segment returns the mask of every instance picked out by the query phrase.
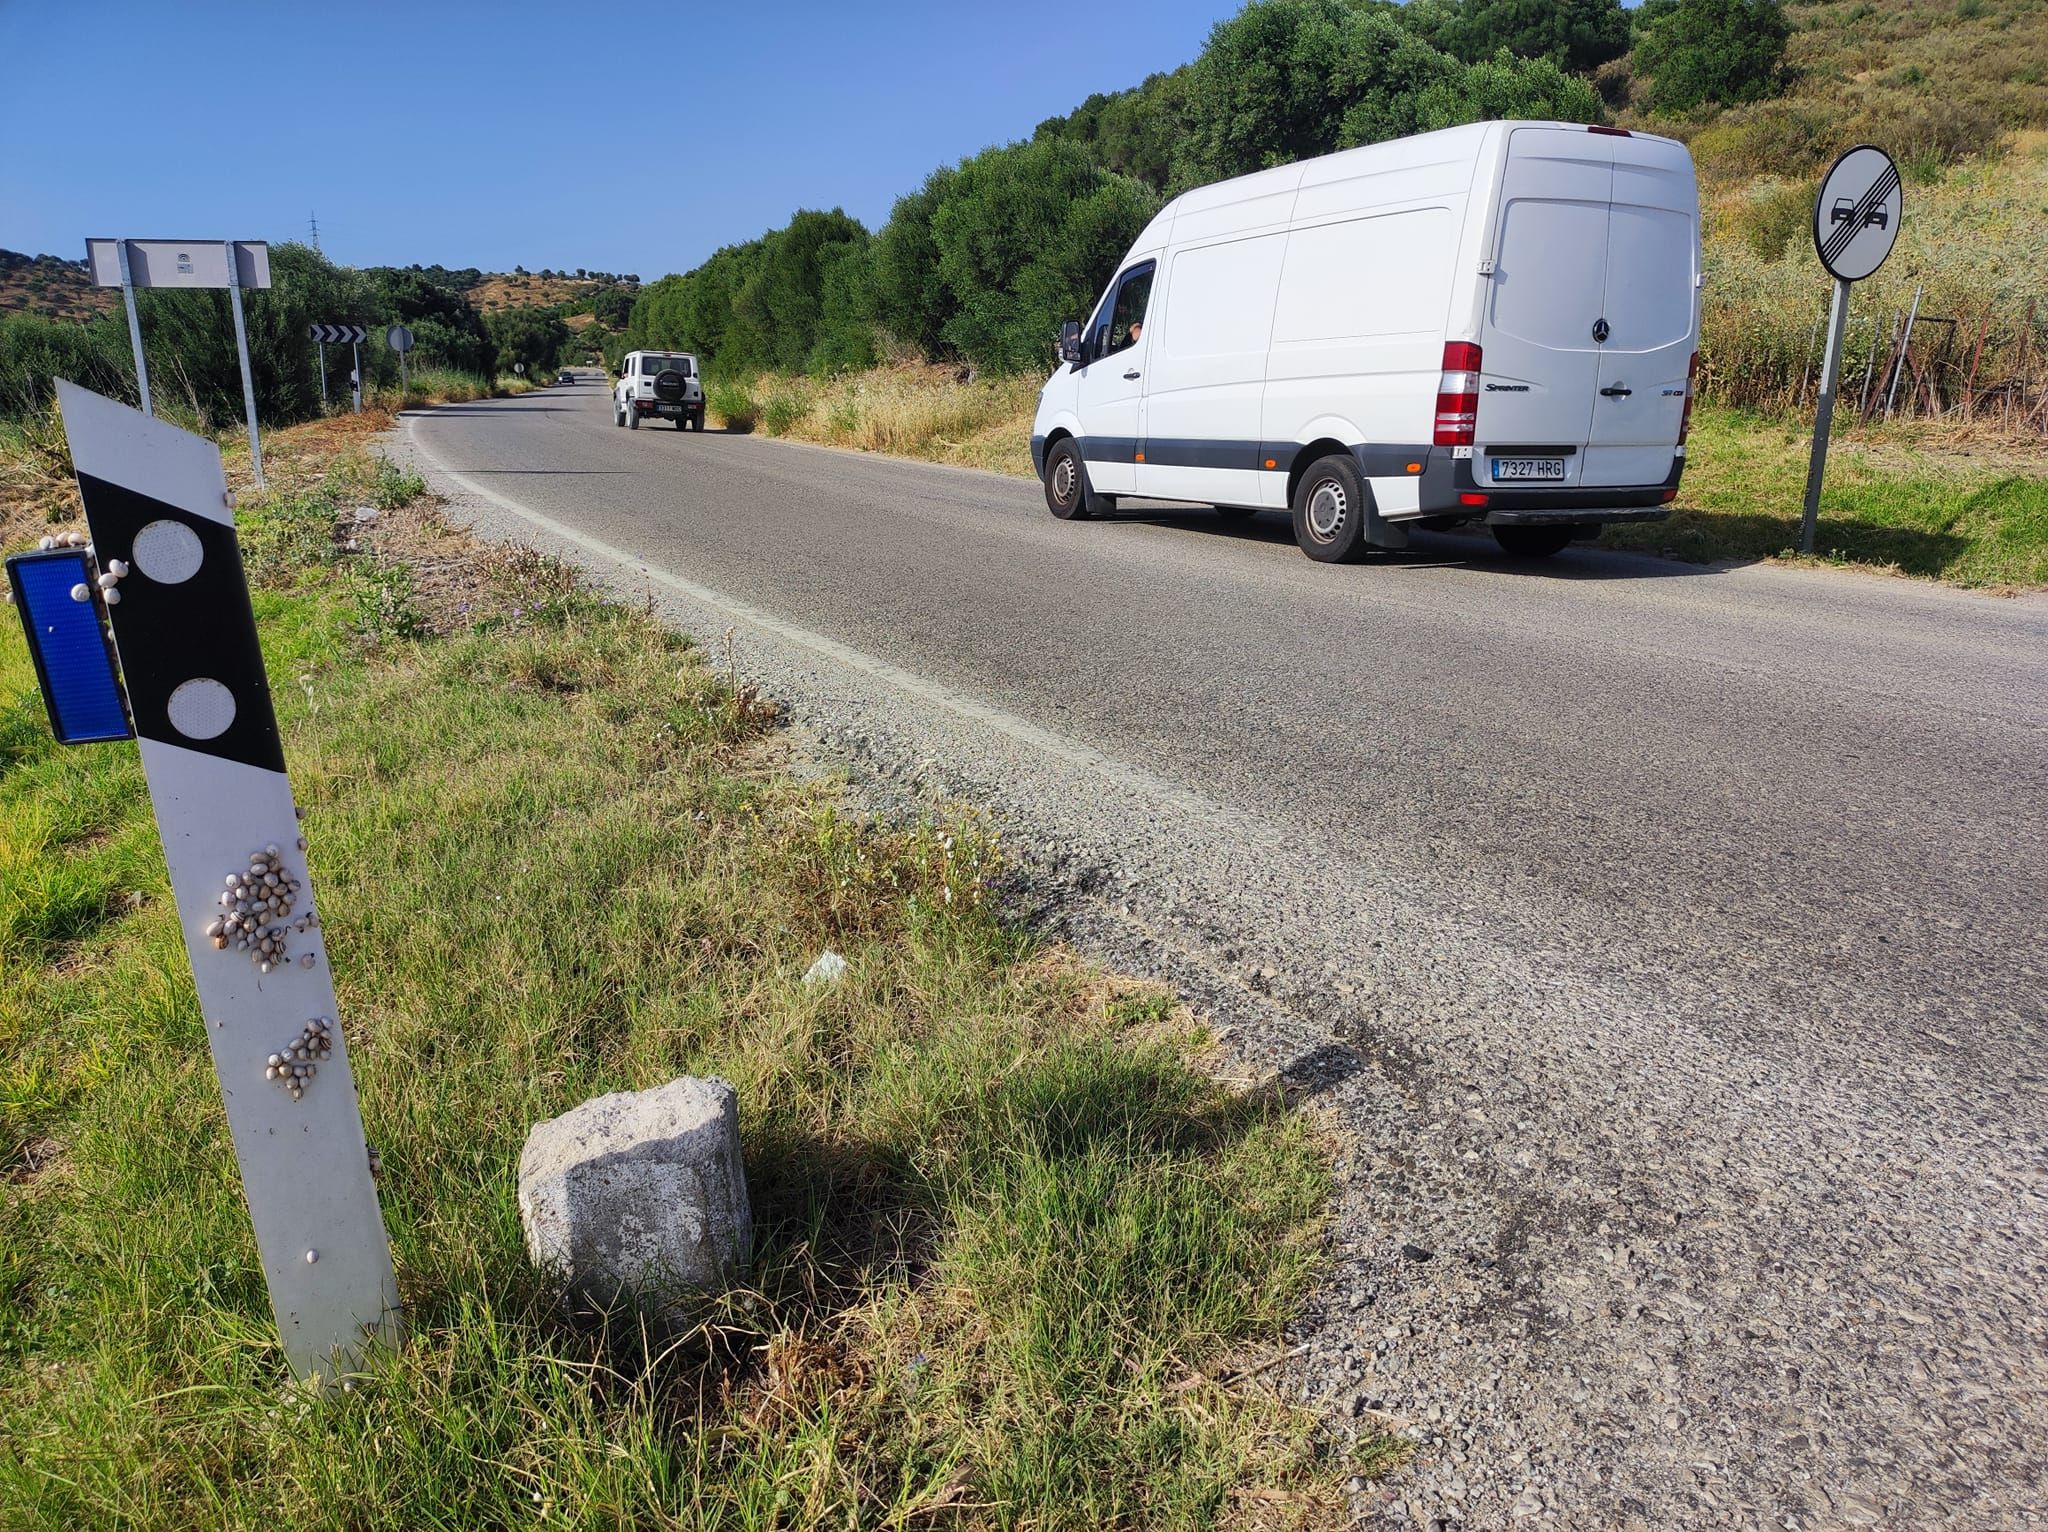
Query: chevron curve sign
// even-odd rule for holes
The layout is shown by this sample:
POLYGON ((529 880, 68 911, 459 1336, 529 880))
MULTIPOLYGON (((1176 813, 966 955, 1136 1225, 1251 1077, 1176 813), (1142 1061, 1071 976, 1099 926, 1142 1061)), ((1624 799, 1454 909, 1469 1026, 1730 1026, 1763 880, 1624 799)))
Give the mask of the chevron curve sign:
POLYGON ((317 342, 332 344, 351 343, 360 345, 367 337, 366 329, 360 326, 331 324, 312 324, 310 328, 310 338, 317 342))

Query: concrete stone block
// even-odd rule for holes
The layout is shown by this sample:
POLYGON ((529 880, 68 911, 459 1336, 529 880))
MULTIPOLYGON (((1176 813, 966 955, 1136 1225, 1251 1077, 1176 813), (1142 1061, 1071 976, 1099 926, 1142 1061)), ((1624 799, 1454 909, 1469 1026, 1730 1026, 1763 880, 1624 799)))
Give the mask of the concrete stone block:
POLYGON ((739 1142, 736 1092, 725 1080, 684 1077, 646 1091, 606 1094, 532 1127, 519 1164, 518 1201, 531 1258, 564 1282, 566 1294, 605 1307, 626 1295, 661 1311, 687 1291, 721 1291, 739 1269, 751 1238, 751 1217, 739 1142))

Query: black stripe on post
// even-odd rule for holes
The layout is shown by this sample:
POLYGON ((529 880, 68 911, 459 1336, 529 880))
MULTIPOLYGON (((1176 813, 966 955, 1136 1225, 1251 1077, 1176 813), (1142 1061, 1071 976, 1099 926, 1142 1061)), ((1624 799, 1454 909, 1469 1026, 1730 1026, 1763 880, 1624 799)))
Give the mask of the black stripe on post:
POLYGON ((131 572, 119 584, 120 602, 108 608, 137 736, 282 774, 285 765, 236 534, 232 525, 195 515, 125 487, 80 472, 77 478, 100 567, 117 558, 127 561, 131 572), (195 574, 172 585, 151 578, 134 556, 136 534, 158 520, 180 524, 197 536, 202 556, 195 574), (234 717, 223 733, 201 740, 181 733, 169 720, 169 698, 181 684, 201 678, 218 682, 234 697, 234 717))

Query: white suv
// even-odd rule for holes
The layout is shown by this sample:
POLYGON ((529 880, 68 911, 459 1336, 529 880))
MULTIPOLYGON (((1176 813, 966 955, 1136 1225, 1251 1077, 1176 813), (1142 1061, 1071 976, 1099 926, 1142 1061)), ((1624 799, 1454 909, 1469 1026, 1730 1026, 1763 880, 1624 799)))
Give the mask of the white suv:
POLYGON ((673 418, 677 429, 704 430, 704 400, 701 381, 695 357, 688 353, 634 351, 626 354, 613 393, 615 425, 638 429, 644 417, 673 418))

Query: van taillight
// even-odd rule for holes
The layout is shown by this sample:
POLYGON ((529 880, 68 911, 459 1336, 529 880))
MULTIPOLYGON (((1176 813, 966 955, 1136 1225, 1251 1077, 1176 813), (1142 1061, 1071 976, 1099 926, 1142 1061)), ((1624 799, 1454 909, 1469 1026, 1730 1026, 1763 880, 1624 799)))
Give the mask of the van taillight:
POLYGON ((1632 137, 1632 133, 1628 130, 1606 125, 1593 124, 1588 126, 1587 130, 1591 133, 1607 136, 1632 137))
POLYGON ((1698 362, 1698 353, 1694 352, 1690 359, 1678 441, 1678 446, 1683 447, 1687 439, 1694 400, 1698 362))
POLYGON ((1444 347, 1436 404, 1433 443, 1437 446, 1471 446, 1476 438, 1476 414, 1482 359, 1481 346, 1466 342, 1447 342, 1444 347))

